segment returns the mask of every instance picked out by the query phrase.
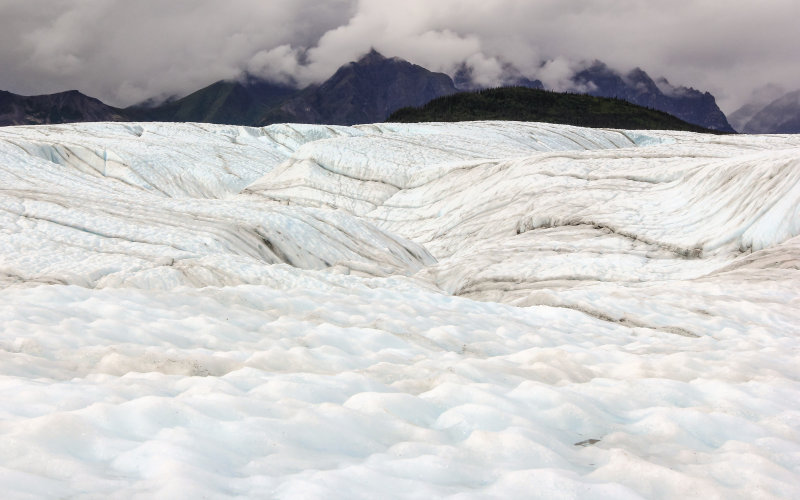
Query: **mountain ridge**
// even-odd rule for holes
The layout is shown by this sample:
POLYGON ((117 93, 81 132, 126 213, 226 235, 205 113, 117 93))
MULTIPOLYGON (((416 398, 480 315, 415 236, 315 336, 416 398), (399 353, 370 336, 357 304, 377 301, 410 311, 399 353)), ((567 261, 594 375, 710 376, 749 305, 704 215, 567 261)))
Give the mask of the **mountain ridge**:
POLYGON ((257 124, 264 125, 285 121, 280 118, 291 117, 306 123, 321 123, 343 125, 380 122, 385 120, 391 112, 403 107, 421 105, 437 97, 458 92, 452 80, 447 74, 433 72, 399 58, 387 58, 373 49, 358 60, 342 66, 331 77, 321 84, 305 88, 295 97, 281 105, 278 111, 267 115, 257 124))
POLYGON ((734 132, 725 115, 719 108, 714 97, 708 92, 702 92, 690 87, 674 87, 665 79, 653 80, 645 71, 638 67, 623 75, 612 69, 597 59, 587 67, 573 75, 572 81, 577 87, 586 88, 586 94, 601 97, 616 97, 638 105, 666 112, 690 123, 725 132, 734 132))
POLYGON ((0 126, 13 125, 51 124, 72 122, 111 121, 126 121, 127 118, 123 110, 110 106, 95 98, 86 95, 77 90, 70 90, 58 93, 29 96, 23 96, 0 90, 0 126))
MULTIPOLYGON (((247 73, 235 80, 220 80, 187 95, 155 105, 150 100, 120 110, 80 93, 71 97, 71 104, 63 104, 59 95, 25 97, 7 93, 0 95, 0 125, 10 125, 91 121, 159 121, 198 122, 258 126, 286 122, 349 125, 382 122, 393 112, 403 107, 419 107, 436 98, 454 94, 461 90, 483 88, 475 81, 472 68, 463 63, 456 71, 455 80, 446 74, 435 72, 397 57, 388 58, 373 49, 357 60, 343 65, 324 82, 301 88, 292 83, 275 83, 247 73)), ((684 87, 673 87, 665 79, 653 80, 642 70, 638 68, 623 76, 599 60, 572 76, 572 84, 597 97, 618 97, 632 103, 667 112, 683 120, 703 127, 729 132, 733 131, 711 94, 684 87)), ((543 89, 542 81, 527 78, 511 64, 505 63, 502 78, 505 85, 543 89)))
POLYGON ((748 134, 773 134, 800 133, 800 90, 785 93, 779 97, 764 104, 752 103, 746 104, 733 113, 746 119, 741 131, 748 134))
POLYGON ((288 85, 275 84, 246 74, 241 80, 221 80, 181 98, 160 105, 148 107, 137 105, 125 109, 133 118, 139 118, 143 121, 169 121, 192 122, 221 123, 237 125, 252 125, 266 111, 282 102, 287 97, 296 93, 296 89, 288 85))

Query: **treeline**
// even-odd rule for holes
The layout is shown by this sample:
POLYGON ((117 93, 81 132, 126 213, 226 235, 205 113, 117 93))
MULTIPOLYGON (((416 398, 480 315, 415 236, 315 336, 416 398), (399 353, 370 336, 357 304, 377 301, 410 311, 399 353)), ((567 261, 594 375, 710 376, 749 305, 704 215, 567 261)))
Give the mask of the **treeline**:
POLYGON ((400 109, 390 115, 387 122, 450 122, 487 120, 534 121, 596 128, 610 128, 654 130, 658 129, 713 133, 720 132, 687 123, 667 113, 633 104, 620 99, 596 97, 582 94, 564 93, 521 87, 501 87, 469 92, 464 92, 437 98, 420 107, 408 107, 400 109))

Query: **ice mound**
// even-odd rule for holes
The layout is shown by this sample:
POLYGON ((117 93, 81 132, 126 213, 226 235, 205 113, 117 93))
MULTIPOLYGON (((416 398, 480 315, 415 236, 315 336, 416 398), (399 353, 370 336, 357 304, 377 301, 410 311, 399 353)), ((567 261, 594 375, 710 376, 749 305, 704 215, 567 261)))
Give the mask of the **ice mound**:
POLYGON ((546 124, 478 122, 457 124, 383 124, 340 127, 288 124, 257 128, 196 124, 89 124, 0 128, 0 453, 0 485, 4 498, 745 498, 799 498, 800 488, 800 136, 710 136, 676 132, 596 130, 546 124))
POLYGON ((461 169, 478 159, 498 159, 523 156, 539 151, 575 151, 627 147, 646 142, 660 142, 655 138, 619 131, 580 129, 573 127, 518 123, 512 128, 501 123, 478 122, 462 124, 384 124, 352 127, 363 134, 342 134, 305 144, 297 149, 286 162, 249 186, 245 191, 271 199, 295 203, 345 207, 351 212, 361 214, 373 209, 401 190, 413 188, 438 180, 450 172, 461 169))
MULTIPOLYGON (((63 283, 92 287, 129 286, 167 289, 177 285, 216 286, 262 282, 270 271, 264 264, 284 264, 309 269, 340 267, 374 275, 409 273, 435 261, 423 247, 376 228, 373 224, 343 212, 322 212, 314 208, 292 208, 250 200, 230 200, 231 195, 280 162, 302 141, 302 133, 285 126, 254 129, 185 124, 102 125, 90 124, 47 127, 10 127, 0 131, 0 179, 3 183, 0 217, 4 237, 0 242, 0 283, 63 283)), ((321 135, 311 130, 310 138, 321 135)))

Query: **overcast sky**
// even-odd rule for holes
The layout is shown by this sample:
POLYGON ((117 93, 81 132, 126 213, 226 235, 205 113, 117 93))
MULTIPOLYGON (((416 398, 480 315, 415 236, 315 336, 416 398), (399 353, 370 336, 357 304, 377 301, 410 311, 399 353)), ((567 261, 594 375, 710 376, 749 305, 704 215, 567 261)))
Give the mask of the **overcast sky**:
POLYGON ((724 111, 731 112, 766 84, 776 84, 788 90, 800 89, 800 0, 225 0, 0 0, 0 89, 28 95, 76 89, 114 105, 128 105, 155 96, 182 95, 223 78, 233 78, 245 70, 274 79, 293 78, 302 83, 324 80, 340 66, 374 47, 386 56, 399 56, 431 69, 449 72, 460 62, 467 61, 486 84, 498 76, 501 59, 516 65, 525 75, 542 79, 548 87, 560 88, 574 66, 597 58, 622 71, 638 66, 654 77, 665 76, 671 83, 711 91, 724 111))

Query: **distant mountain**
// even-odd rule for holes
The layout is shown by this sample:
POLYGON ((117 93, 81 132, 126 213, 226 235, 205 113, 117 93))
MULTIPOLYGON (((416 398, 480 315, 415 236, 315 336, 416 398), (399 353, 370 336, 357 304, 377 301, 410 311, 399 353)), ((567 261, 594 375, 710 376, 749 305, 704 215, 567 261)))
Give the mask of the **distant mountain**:
POLYGON ((737 132, 743 132, 746 125, 755 115, 765 107, 766 103, 748 103, 727 116, 728 121, 737 132))
POLYGON ((751 94, 748 101, 738 109, 728 115, 728 121, 737 131, 742 132, 749 121, 760 111, 772 102, 786 94, 787 90, 781 86, 773 83, 770 83, 754 90, 751 94))
MULTIPOLYGON (((250 75, 229 81, 219 81, 182 98, 170 100, 157 105, 150 101, 123 109, 107 106, 98 100, 73 91, 43 96, 23 97, 5 92, 0 94, 0 125, 51 123, 78 121, 159 121, 202 122, 258 126, 281 122, 352 125, 351 124, 382 122, 396 109, 421 106, 433 99, 457 93, 459 89, 480 89, 472 68, 464 64, 455 74, 456 83, 446 74, 434 72, 399 58, 388 58, 373 50, 358 60, 342 66, 326 82, 301 89, 285 84, 278 84, 250 75)), ((614 97, 672 114, 690 123, 721 131, 733 131, 711 94, 684 87, 673 87, 665 80, 653 81, 644 71, 637 69, 623 76, 599 61, 572 76, 574 86, 586 89, 593 96, 614 97)), ((502 66, 500 85, 543 89, 542 81, 528 78, 512 65, 507 63, 502 66)))
POLYGON ((443 122, 489 120, 533 121, 601 128, 682 130, 698 132, 715 132, 683 121, 667 113, 639 106, 623 100, 570 93, 561 93, 521 87, 508 87, 460 93, 435 99, 422 107, 400 109, 391 115, 387 121, 400 122, 418 122, 439 121, 443 122))
POLYGON ((755 113, 746 123, 741 131, 748 134, 769 133, 800 133, 800 89, 786 94, 770 103, 755 113))
POLYGON ((620 98, 635 104, 663 111, 690 123, 718 131, 735 132, 717 105, 713 96, 707 92, 701 92, 692 88, 672 86, 666 79, 659 79, 657 83, 645 72, 638 68, 623 76, 600 61, 595 61, 593 64, 575 74, 571 79, 578 88, 584 88, 589 95, 620 98))
POLYGON ((259 123, 263 125, 283 121, 348 125, 362 123, 382 122, 394 111, 402 107, 422 105, 434 98, 457 92, 452 80, 447 74, 433 72, 399 58, 387 58, 373 50, 357 61, 349 63, 339 68, 333 76, 318 86, 311 86, 285 102, 278 108, 266 113, 259 123))
POLYGON ((272 83, 246 74, 244 78, 234 81, 218 81, 185 97, 156 106, 139 105, 126 108, 126 112, 133 120, 150 121, 199 122, 244 125, 253 125, 259 122, 264 115, 298 92, 295 87, 272 83))
POLYGON ((53 124, 71 122, 114 121, 126 121, 127 117, 122 110, 106 105, 99 100, 85 95, 76 90, 73 90, 54 94, 33 96, 23 96, 0 90, 0 126, 12 125, 53 124))
MULTIPOLYGON (((503 64, 503 69, 497 86, 502 87, 523 87, 539 89, 544 89, 542 82, 537 79, 533 80, 525 76, 515 67, 509 63, 503 64)), ((473 68, 465 63, 462 63, 456 71, 453 77, 454 84, 459 91, 467 91, 482 90, 485 86, 476 82, 473 68)))
POLYGON ((352 125, 350 124, 382 122, 393 111, 405 106, 421 105, 436 97, 451 94, 457 91, 449 76, 431 71, 398 58, 387 58, 373 50, 356 61, 342 66, 325 82, 302 89, 273 83, 251 76, 235 81, 220 81, 180 99, 154 107, 142 105, 127 108, 126 112, 135 119, 145 121, 190 121, 258 126, 282 122, 352 125))

